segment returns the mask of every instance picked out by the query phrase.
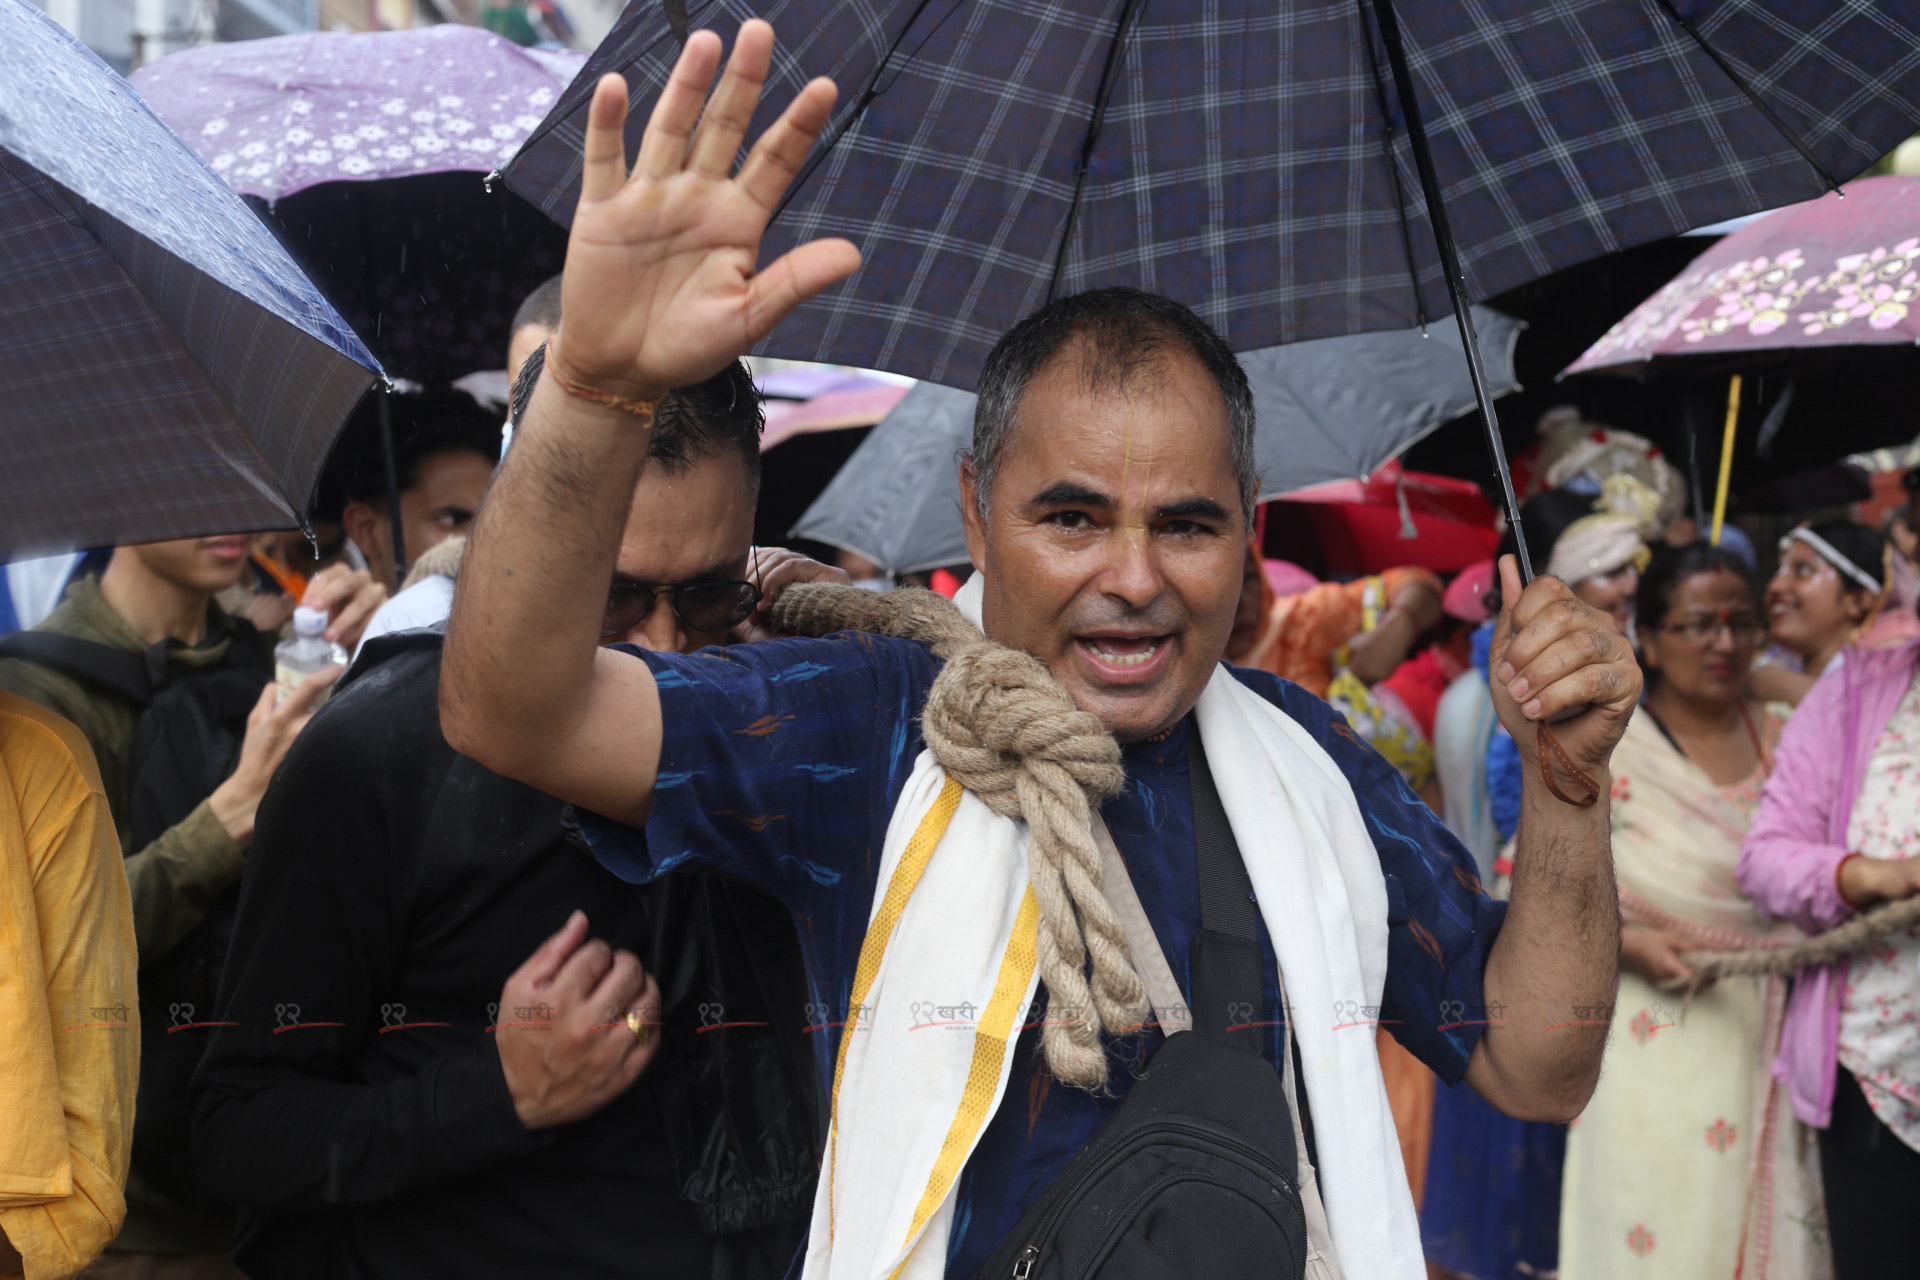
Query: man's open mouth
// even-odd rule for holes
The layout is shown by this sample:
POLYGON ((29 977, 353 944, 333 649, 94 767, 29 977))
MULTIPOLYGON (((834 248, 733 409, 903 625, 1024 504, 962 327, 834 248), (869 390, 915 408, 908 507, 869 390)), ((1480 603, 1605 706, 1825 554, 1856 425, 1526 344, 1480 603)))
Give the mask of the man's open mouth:
POLYGON ((1164 635, 1117 635, 1076 637, 1075 643, 1087 664, 1097 676, 1110 683, 1127 683, 1149 677, 1161 667, 1172 648, 1172 636, 1164 635))
POLYGON ((1165 638, 1163 636, 1121 638, 1111 637, 1094 637, 1081 642, 1103 661, 1120 666, 1134 666, 1143 665, 1157 653, 1165 638))

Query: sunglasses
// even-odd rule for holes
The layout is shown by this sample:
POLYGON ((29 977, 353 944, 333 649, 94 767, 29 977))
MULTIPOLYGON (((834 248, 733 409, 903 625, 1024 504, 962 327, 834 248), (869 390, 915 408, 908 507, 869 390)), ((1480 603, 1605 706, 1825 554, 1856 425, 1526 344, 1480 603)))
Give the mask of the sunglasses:
POLYGON ((713 634, 724 632, 746 620, 764 597, 760 586, 748 581, 714 580, 664 584, 616 579, 609 588, 600 634, 603 641, 626 635, 650 616, 662 595, 667 596, 674 614, 692 631, 713 634))

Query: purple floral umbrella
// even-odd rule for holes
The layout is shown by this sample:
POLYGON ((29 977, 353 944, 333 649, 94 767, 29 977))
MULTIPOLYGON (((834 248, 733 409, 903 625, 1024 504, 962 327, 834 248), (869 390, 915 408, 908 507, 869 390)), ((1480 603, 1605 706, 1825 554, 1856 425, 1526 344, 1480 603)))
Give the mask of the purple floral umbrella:
POLYGON ((291 254, 393 374, 425 383, 444 383, 477 370, 501 367, 512 314, 526 294, 563 265, 565 233, 513 195, 486 191, 485 176, 512 156, 584 62, 582 53, 526 49, 480 28, 443 25, 401 32, 354 34, 317 33, 205 46, 170 55, 136 73, 132 82, 158 113, 261 213, 291 254))
POLYGON ((317 33, 202 46, 167 56, 133 74, 132 82, 153 107, 239 192, 273 201, 323 182, 372 180, 451 171, 489 172, 512 155, 585 62, 584 53, 523 48, 486 30, 450 24, 405 31, 362 34, 317 33))
POLYGON ((1678 357, 1777 353, 1785 349, 1910 346, 1920 339, 1920 179, 1887 175, 1848 184, 1844 196, 1831 194, 1767 214, 1721 240, 1677 277, 1621 320, 1564 372, 1644 373, 1653 362, 1678 357))

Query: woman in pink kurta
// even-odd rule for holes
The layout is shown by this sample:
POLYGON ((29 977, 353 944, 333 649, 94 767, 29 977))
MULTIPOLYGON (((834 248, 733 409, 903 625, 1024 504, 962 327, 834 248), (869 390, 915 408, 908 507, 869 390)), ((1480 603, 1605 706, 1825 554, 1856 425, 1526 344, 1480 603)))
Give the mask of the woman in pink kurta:
MULTIPOLYGON (((1920 641, 1889 649, 1857 649, 1813 686, 1786 728, 1760 810, 1743 847, 1739 867, 1740 884, 1762 909, 1811 933, 1831 929, 1864 907, 1920 891, 1920 641)), ((1802 1120, 1821 1129, 1822 1170, 1838 1278, 1920 1274, 1920 1040, 1920 930, 1838 963, 1797 974, 1775 1069, 1802 1120)))

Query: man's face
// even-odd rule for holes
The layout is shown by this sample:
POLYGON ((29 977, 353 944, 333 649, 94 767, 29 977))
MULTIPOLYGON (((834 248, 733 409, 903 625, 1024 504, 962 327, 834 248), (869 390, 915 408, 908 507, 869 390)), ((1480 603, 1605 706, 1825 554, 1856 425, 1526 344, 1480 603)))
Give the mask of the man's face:
POLYGON ((1071 347, 1033 379, 1019 407, 1017 424, 997 464, 988 517, 979 517, 972 473, 962 473, 963 505, 971 557, 987 577, 982 616, 988 637, 1042 658, 1083 709, 1093 713, 1123 742, 1149 737, 1171 726, 1191 708, 1222 656, 1240 595, 1248 537, 1231 460, 1229 417, 1223 397, 1195 359, 1174 351, 1140 370, 1126 389, 1090 390, 1071 347))
MULTIPOLYGON (((730 452, 698 459, 685 468, 672 470, 650 463, 637 486, 616 563, 616 580, 657 585, 746 579, 755 505, 745 460, 730 452)), ((654 652, 686 652, 727 641, 727 633, 692 632, 673 610, 670 591, 658 595, 651 613, 625 633, 603 638, 603 643, 627 642, 654 652)))
POLYGON ((139 561, 146 571, 182 591, 212 595, 237 583, 245 570, 251 539, 250 535, 237 534, 208 538, 172 540, 138 545, 121 549, 139 561))
MULTIPOLYGON (((458 534, 467 533, 493 475, 493 464, 480 454, 462 451, 430 454, 418 464, 416 483, 400 495, 405 549, 409 565, 423 552, 458 534)), ((376 576, 385 581, 390 591, 399 585, 392 581, 393 557, 391 526, 385 513, 371 503, 351 503, 343 518, 376 576)))
POLYGON ((467 452, 450 452, 430 455, 419 464, 417 484, 400 495, 406 548, 410 559, 453 536, 467 533, 490 483, 495 466, 481 455, 467 452))

